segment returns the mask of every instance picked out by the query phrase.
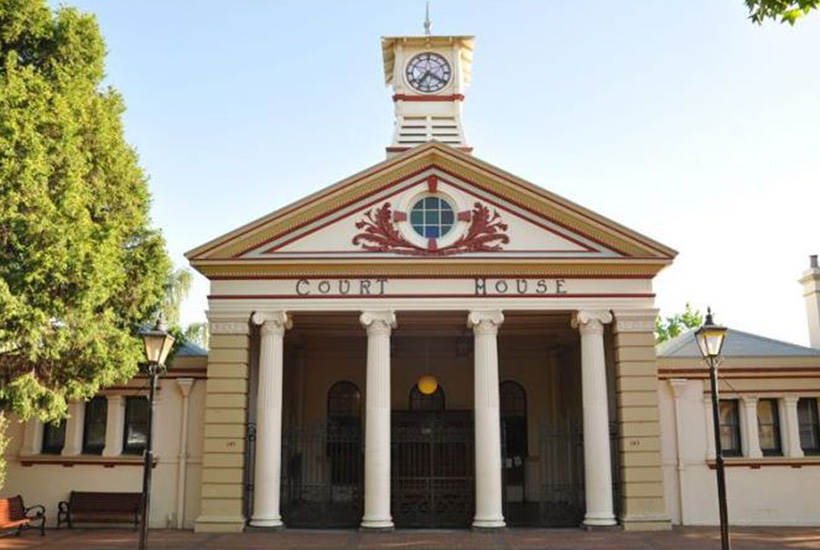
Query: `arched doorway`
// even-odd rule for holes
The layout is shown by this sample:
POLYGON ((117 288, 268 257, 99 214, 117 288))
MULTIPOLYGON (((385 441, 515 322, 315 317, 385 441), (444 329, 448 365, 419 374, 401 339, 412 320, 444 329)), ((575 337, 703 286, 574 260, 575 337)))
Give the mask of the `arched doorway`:
POLYGON ((502 433, 504 496, 508 521, 514 524, 519 520, 518 516, 524 514, 526 495, 526 465, 528 454, 527 398, 525 389, 517 382, 508 379, 500 384, 500 413, 502 433))

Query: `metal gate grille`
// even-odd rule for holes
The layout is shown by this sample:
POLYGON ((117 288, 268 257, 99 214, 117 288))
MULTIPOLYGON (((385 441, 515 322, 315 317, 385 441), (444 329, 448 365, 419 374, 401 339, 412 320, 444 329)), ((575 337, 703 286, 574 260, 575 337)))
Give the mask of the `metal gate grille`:
POLYGON ((300 428, 288 427, 283 435, 281 505, 283 520, 288 527, 357 527, 361 520, 363 509, 363 463, 361 430, 357 427, 339 427, 314 426, 300 428))
POLYGON ((465 527, 470 525, 474 510, 474 471, 473 428, 471 414, 455 411, 434 413, 394 413, 392 432, 392 489, 392 512, 395 524, 400 527, 465 527))

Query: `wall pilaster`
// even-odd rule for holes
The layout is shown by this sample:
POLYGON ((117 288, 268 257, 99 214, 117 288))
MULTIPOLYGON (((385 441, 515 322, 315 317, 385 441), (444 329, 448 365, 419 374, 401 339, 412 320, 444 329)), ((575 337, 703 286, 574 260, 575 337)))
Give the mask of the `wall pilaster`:
POLYGON ((619 441, 621 498, 620 520, 625 530, 650 530, 671 528, 671 522, 665 505, 661 448, 657 369, 654 333, 654 323, 657 310, 615 311, 615 322, 613 326, 615 358, 616 399, 619 441))
POLYGON ((243 510, 243 490, 248 394, 250 329, 249 316, 224 318, 209 318, 210 345, 208 361, 204 431, 200 513, 195 524, 195 532, 240 532, 244 529, 246 520, 243 510))

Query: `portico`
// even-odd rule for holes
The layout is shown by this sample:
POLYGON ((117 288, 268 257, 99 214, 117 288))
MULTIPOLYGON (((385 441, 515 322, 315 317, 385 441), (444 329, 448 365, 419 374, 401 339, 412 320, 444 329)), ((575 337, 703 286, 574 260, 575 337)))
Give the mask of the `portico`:
MULTIPOLYGON (((191 264, 210 280, 209 321, 211 336, 201 508, 197 531, 237 531, 251 527, 342 526, 381 530, 403 527, 466 527, 496 529, 511 525, 589 525, 644 529, 668 527, 661 470, 654 337, 654 276, 674 259, 674 250, 471 156, 465 149, 434 142, 411 145, 403 138, 387 160, 187 253, 191 264)), ((447 56, 459 55, 455 73, 463 75, 468 43, 464 37, 429 44, 447 56)), ((423 45, 389 41, 390 58, 397 66, 423 45)), ((412 132, 414 115, 403 118, 402 132, 412 132)), ((427 121, 436 132, 438 115, 430 114, 427 121)), ((405 94, 400 103, 415 101, 405 94)))

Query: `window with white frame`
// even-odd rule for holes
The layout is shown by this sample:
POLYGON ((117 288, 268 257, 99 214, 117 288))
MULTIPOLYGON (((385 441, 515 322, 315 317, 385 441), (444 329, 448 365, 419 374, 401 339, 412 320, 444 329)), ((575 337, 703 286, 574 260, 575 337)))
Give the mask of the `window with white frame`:
POLYGON ((737 399, 722 400, 720 402, 719 412, 720 422, 720 434, 721 444, 724 456, 742 456, 740 423, 739 404, 737 399))
POLYGON ((782 455, 781 440, 781 431, 777 399, 769 398, 765 399, 760 399, 757 404, 757 414, 759 441, 761 450, 764 456, 777 456, 782 455))
POLYGON ((798 417, 799 423, 800 441, 802 449, 805 454, 820 454, 820 420, 818 417, 818 398, 800 398, 798 401, 798 417))
POLYGON ((147 398, 143 396, 128 396, 126 400, 123 453, 140 455, 145 451, 148 434, 148 419, 149 403, 147 398))
POLYGON ((82 453, 100 455, 105 447, 108 399, 103 396, 96 396, 85 404, 82 453))

